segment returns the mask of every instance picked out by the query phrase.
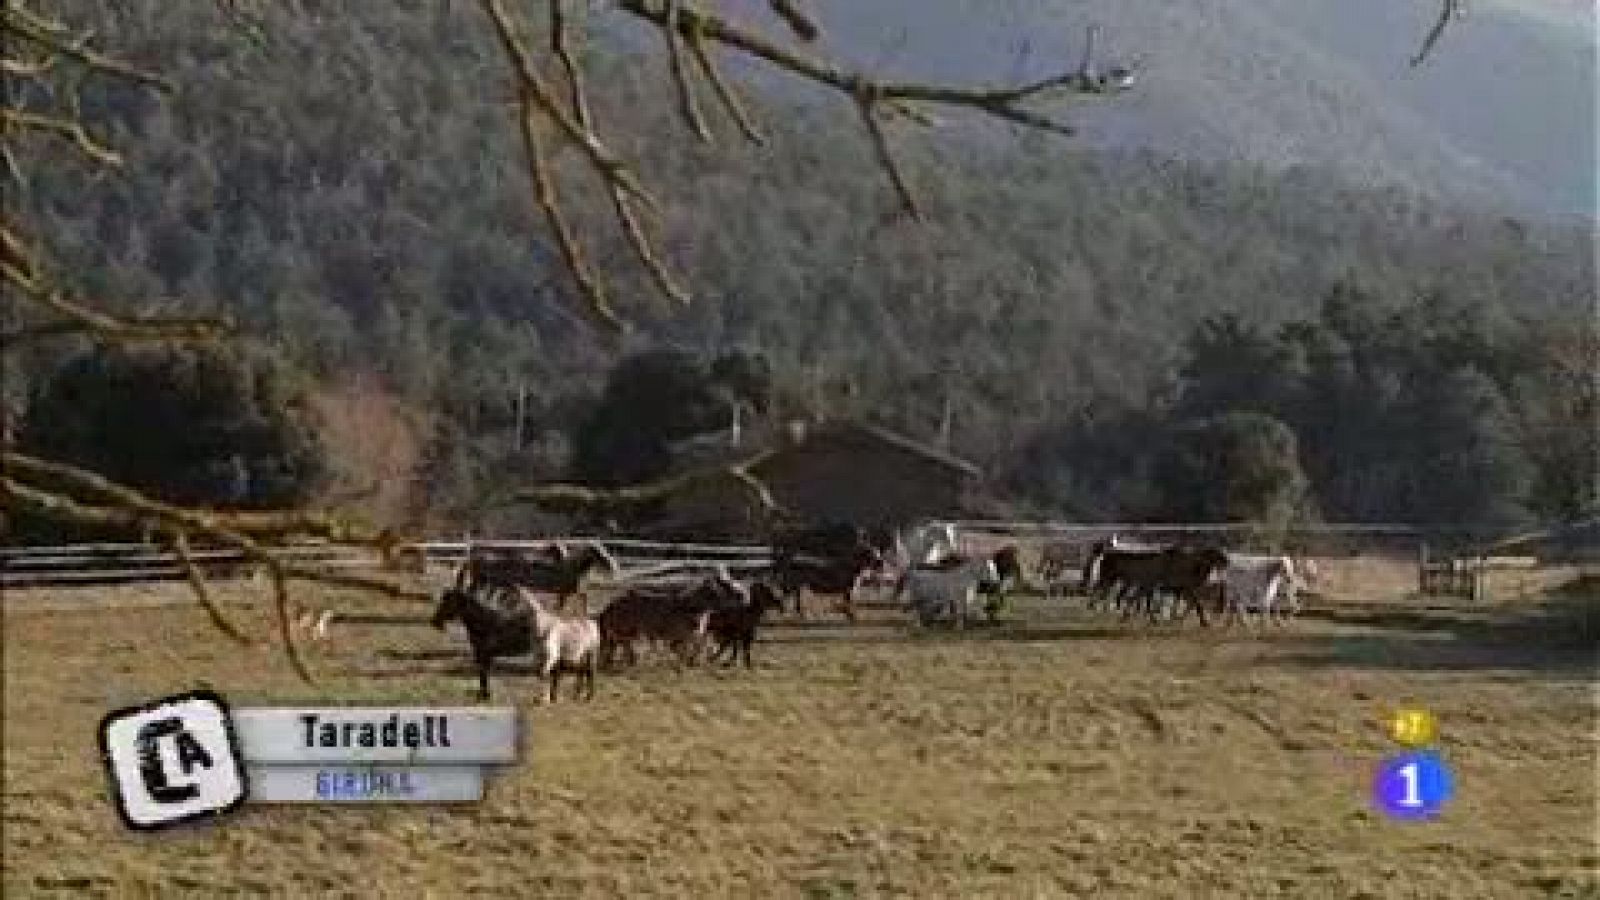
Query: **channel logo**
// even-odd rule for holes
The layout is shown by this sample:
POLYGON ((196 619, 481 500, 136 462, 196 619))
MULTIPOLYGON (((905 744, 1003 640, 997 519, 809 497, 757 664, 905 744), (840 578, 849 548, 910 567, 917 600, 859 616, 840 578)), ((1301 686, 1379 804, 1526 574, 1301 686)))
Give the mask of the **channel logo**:
POLYGON ((456 804, 482 801, 486 774, 516 763, 521 742, 515 708, 456 707, 428 708, 346 707, 229 709, 220 696, 210 691, 195 691, 107 714, 98 734, 118 813, 130 828, 150 831, 207 816, 219 817, 245 804, 456 804))
POLYGON ((249 792, 243 758, 225 701, 215 692, 198 690, 165 698, 146 705, 115 710, 104 716, 99 729, 100 750, 110 778, 113 799, 120 817, 129 828, 145 831, 161 829, 208 817, 220 817, 239 809, 249 792))

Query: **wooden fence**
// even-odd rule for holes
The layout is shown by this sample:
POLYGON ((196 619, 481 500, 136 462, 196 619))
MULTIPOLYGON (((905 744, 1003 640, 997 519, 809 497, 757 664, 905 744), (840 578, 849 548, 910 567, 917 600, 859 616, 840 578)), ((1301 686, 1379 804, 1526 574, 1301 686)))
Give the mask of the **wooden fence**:
MULTIPOLYGON (((561 536, 529 540, 471 539, 423 542, 398 546, 388 563, 399 560, 415 574, 439 574, 461 564, 472 547, 520 549, 583 541, 600 542, 620 564, 615 584, 680 580, 721 568, 740 576, 770 566, 770 549, 764 546, 679 543, 626 538, 561 536)), ((0 590, 30 587, 119 584, 184 579, 184 572, 175 555, 160 545, 127 543, 45 547, 0 548, 0 590)), ((1418 592, 1487 599, 1486 577, 1493 572, 1539 565, 1532 557, 1470 555, 1431 559, 1427 539, 1418 529, 1401 525, 1334 525, 1292 529, 1286 537, 1312 556, 1333 555, 1314 548, 1335 545, 1348 549, 1384 547, 1384 555, 1417 555, 1418 592)), ((1094 541, 1115 534, 1154 541, 1210 537, 1234 547, 1249 546, 1261 532, 1255 526, 1232 524, 1069 523, 981 520, 954 520, 964 552, 990 552, 1001 543, 1019 543, 1034 557, 1047 546, 1068 548, 1077 557, 1094 541)), ((387 562, 371 548, 318 543, 273 548, 296 562, 330 568, 381 568, 387 562)), ((202 572, 215 579, 251 574, 255 568, 239 550, 230 548, 196 548, 190 555, 202 572)))
MULTIPOLYGON (((183 580, 186 576, 177 556, 160 545, 136 543, 108 544, 49 547, 0 548, 0 589, 102 585, 183 580)), ((733 574, 745 574, 769 565, 770 553, 767 547, 677 544, 626 539, 599 540, 619 563, 618 583, 677 580, 721 567, 733 574)), ((406 567, 419 574, 452 569, 464 560, 470 547, 529 548, 588 539, 557 537, 537 540, 496 540, 416 543, 397 547, 393 558, 410 562, 406 567)), ((274 547, 273 551, 296 562, 326 568, 381 569, 386 563, 377 551, 364 547, 320 543, 274 547)), ((214 579, 252 574, 256 566, 237 548, 195 548, 189 555, 201 572, 214 579)))
MULTIPOLYGON (((0 548, 0 589, 60 586, 83 586, 182 580, 187 576, 176 555, 160 545, 137 543, 105 543, 67 546, 0 548)), ((295 562, 329 568, 377 567, 381 563, 375 551, 329 544, 306 544, 277 547, 274 551, 295 562)), ((188 556, 207 577, 227 577, 248 573, 250 565, 243 553, 235 548, 194 548, 188 556)))

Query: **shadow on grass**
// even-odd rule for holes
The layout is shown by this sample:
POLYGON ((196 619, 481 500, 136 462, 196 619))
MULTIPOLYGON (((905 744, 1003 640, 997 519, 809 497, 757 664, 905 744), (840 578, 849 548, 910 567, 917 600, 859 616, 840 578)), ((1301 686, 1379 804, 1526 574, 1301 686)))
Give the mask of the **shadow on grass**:
MULTIPOLYGON (((337 676, 378 680, 429 677, 476 677, 477 669, 468 662, 462 661, 458 655, 455 659, 456 664, 447 666, 405 666, 376 668, 363 666, 336 667, 327 669, 329 673, 337 676)), ((503 676, 536 676, 539 668, 532 662, 507 662, 497 661, 491 673, 492 678, 503 676)))
POLYGON ((1552 678, 1593 680, 1600 671, 1600 585, 1591 580, 1549 593, 1540 603, 1516 609, 1423 606, 1404 609, 1346 608, 1306 611, 1303 616, 1367 630, 1363 632, 1282 637, 1278 646, 1304 645, 1276 658, 1278 664, 1306 668, 1344 667, 1426 672, 1504 670, 1552 678))

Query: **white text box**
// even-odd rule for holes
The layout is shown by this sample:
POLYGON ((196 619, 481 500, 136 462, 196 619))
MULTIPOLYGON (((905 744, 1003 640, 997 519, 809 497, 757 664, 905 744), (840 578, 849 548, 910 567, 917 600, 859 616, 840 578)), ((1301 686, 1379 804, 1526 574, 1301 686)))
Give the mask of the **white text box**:
POLYGON ((445 707, 433 708, 411 707, 308 707, 238 709, 233 711, 234 727, 247 764, 385 763, 418 765, 453 764, 506 764, 514 762, 519 751, 515 708, 445 707))

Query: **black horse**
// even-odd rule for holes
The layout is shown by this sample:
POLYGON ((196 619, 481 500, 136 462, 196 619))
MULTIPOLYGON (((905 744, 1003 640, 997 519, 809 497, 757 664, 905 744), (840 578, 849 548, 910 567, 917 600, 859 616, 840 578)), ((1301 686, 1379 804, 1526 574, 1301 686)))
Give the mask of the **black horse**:
POLYGON ((1191 607, 1198 615, 1202 626, 1208 626, 1200 591, 1211 579, 1212 575, 1228 566, 1228 557, 1222 549, 1212 546, 1177 545, 1145 554, 1138 551, 1107 551, 1107 562, 1117 553, 1116 576, 1132 591, 1131 602, 1124 608, 1123 619, 1127 619, 1142 606, 1153 622, 1156 618, 1155 593, 1159 590, 1172 591, 1176 596, 1182 620, 1191 607))
POLYGON ((731 650, 726 665, 736 665, 742 654, 746 668, 752 667, 751 650, 764 615, 768 610, 781 608, 781 600, 776 590, 764 582, 758 581, 747 587, 748 599, 742 606, 713 610, 707 628, 719 645, 707 662, 715 662, 731 650))
POLYGON ((991 558, 998 575, 998 580, 994 582, 979 582, 978 592, 986 598, 984 605, 986 614, 993 623, 1005 608, 1008 592, 1023 584, 1023 569, 1021 563, 1019 548, 1013 544, 1007 544, 994 553, 991 558))
POLYGON ((502 609, 483 604, 474 593, 458 588, 452 588, 445 591, 431 621, 434 627, 442 630, 449 621, 460 621, 467 633, 479 681, 479 700, 490 700, 489 675, 494 658, 527 655, 533 651, 534 620, 531 609, 502 609))
POLYGON ((556 543, 529 551, 476 547, 457 574, 455 588, 474 593, 486 589, 524 587, 534 591, 557 595, 557 608, 565 608, 568 598, 579 591, 586 576, 598 567, 614 577, 619 569, 615 560, 599 543, 585 542, 574 550, 556 543))
POLYGON ((1120 609, 1135 586, 1125 573, 1147 567, 1152 561, 1171 548, 1170 546, 1134 549, 1115 546, 1111 541, 1099 540, 1092 544, 1083 568, 1081 590, 1088 598, 1088 609, 1094 610, 1107 603, 1120 609))
POLYGON ((796 615, 803 617, 801 591, 808 589, 815 593, 840 596, 839 610, 851 621, 855 621, 853 593, 864 573, 884 566, 885 551, 878 546, 892 544, 893 534, 885 530, 870 530, 847 523, 831 523, 815 527, 778 534, 772 541, 772 579, 780 594, 791 599, 796 615))

